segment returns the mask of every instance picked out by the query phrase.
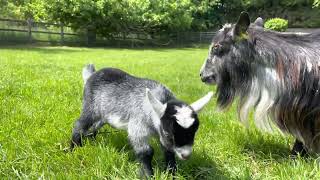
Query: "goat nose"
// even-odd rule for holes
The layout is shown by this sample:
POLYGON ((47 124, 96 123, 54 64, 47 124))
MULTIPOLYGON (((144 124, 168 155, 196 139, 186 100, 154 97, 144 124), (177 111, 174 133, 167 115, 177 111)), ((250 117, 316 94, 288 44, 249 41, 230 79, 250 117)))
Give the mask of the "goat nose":
POLYGON ((186 154, 181 154, 181 157, 186 160, 187 159, 191 156, 186 154))
POLYGON ((201 76, 201 80, 202 82, 206 82, 208 79, 208 77, 205 77, 201 76))

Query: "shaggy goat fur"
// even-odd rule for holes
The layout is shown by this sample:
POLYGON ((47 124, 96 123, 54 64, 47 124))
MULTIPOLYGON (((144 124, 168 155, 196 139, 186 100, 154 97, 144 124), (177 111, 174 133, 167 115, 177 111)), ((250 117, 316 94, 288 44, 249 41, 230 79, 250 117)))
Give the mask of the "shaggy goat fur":
POLYGON ((227 25, 217 32, 210 47, 208 57, 200 71, 200 75, 203 82, 210 84, 217 84, 218 106, 224 108, 231 104, 237 96, 239 99, 239 119, 247 125, 247 117, 252 107, 255 111, 254 117, 256 125, 260 128, 268 131, 272 131, 275 123, 283 132, 287 132, 293 135, 297 138, 297 143, 303 143, 305 149, 320 153, 320 78, 320 31, 310 34, 280 33, 262 28, 263 21, 259 17, 255 23, 251 23, 247 13, 241 13, 238 22, 232 25, 227 25))
POLYGON ((83 69, 83 79, 85 83, 83 105, 81 116, 75 123, 72 135, 71 146, 71 150, 76 145, 82 146, 82 136, 88 135, 91 128, 94 135, 104 124, 108 124, 117 129, 123 129, 127 131, 130 142, 139 160, 143 164, 142 173, 148 176, 153 174, 151 162, 153 154, 153 150, 149 143, 149 139, 154 135, 158 136, 165 153, 165 157, 167 166, 173 173, 176 168, 174 153, 181 159, 186 159, 191 155, 195 134, 199 126, 199 122, 197 114, 209 101, 213 93, 212 92, 190 105, 176 98, 169 89, 157 82, 149 79, 135 77, 121 70, 113 68, 105 68, 95 72, 94 65, 89 65, 83 69))

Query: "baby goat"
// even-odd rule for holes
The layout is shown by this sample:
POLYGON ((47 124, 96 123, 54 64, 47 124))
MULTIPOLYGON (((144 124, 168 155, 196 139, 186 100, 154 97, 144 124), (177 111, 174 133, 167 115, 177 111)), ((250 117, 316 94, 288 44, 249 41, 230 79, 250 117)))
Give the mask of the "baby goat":
POLYGON ((95 135, 97 130, 107 123, 115 128, 127 130, 129 139, 138 159, 142 164, 142 173, 147 176, 151 176, 153 172, 151 163, 153 154, 153 148, 148 144, 149 138, 153 135, 158 135, 162 146, 164 150, 167 168, 174 174, 176 168, 175 153, 180 159, 185 160, 191 155, 195 134, 199 125, 197 114, 209 101, 213 94, 212 92, 190 105, 180 100, 176 99, 170 90, 156 81, 132 76, 121 70, 113 68, 105 68, 95 72, 94 65, 87 65, 83 70, 83 79, 85 83, 82 113, 80 117, 75 123, 72 136, 71 145, 71 150, 76 146, 82 146, 82 137, 87 135, 90 128, 95 135))

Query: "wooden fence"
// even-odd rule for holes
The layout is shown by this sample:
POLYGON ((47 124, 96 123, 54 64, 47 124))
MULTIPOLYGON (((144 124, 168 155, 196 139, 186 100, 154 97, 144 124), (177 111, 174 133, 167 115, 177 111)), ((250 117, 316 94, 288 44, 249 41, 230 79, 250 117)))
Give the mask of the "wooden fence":
POLYGON ((69 42, 72 37, 76 37, 74 42, 77 43, 79 42, 79 37, 83 36, 83 33, 74 32, 70 26, 66 26, 62 24, 43 22, 36 22, 30 19, 26 20, 22 20, 8 19, 0 18, 0 41, 3 43, 20 43, 48 42, 52 43, 53 42, 57 43, 64 44, 67 36, 69 42))
POLYGON ((20 20, 0 18, 0 43, 4 44, 13 43, 15 44, 20 43, 31 43, 44 42, 52 44, 69 45, 69 44, 91 46, 109 46, 118 47, 127 46, 131 47, 154 46, 162 46, 179 45, 183 46, 189 44, 201 44, 205 43, 208 44, 211 40, 215 32, 180 32, 168 34, 151 35, 143 33, 129 32, 116 34, 111 38, 101 37, 97 36, 87 29, 91 28, 84 27, 79 30, 75 31, 72 28, 61 23, 37 22, 30 19, 26 20, 20 20))

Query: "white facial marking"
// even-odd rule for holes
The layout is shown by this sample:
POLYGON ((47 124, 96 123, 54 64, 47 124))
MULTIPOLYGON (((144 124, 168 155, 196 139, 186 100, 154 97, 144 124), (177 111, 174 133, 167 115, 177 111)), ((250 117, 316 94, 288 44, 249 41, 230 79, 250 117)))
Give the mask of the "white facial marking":
POLYGON ((191 116, 193 111, 192 110, 191 108, 187 106, 183 106, 181 107, 175 106, 175 108, 177 112, 174 116, 176 117, 177 121, 178 124, 184 128, 188 128, 194 123, 195 119, 191 116))
POLYGON ((184 160, 185 160, 191 155, 192 151, 192 146, 188 145, 184 145, 186 146, 178 147, 174 148, 174 150, 179 159, 184 160))
POLYGON ((218 31, 222 32, 227 28, 231 28, 233 26, 230 24, 226 24, 218 31))

